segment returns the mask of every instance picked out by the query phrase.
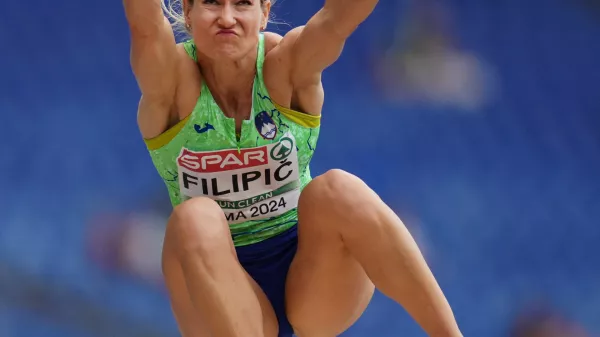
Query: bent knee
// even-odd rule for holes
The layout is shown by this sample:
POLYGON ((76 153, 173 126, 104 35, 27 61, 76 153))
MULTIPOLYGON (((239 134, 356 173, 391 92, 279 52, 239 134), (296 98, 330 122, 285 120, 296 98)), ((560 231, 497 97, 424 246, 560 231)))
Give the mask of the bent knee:
POLYGON ((333 229, 336 234, 343 233, 343 237, 355 233, 359 236, 363 234, 365 230, 370 230, 382 223, 375 220, 381 218, 382 212, 388 212, 381 198, 360 179, 352 174, 337 169, 331 170, 316 178, 306 186, 300 197, 298 209, 299 219, 299 228, 303 228, 305 233, 312 229, 316 233, 321 233, 326 229, 333 229))
POLYGON ((348 190, 353 182, 353 180, 360 180, 359 178, 345 171, 338 169, 331 169, 325 173, 314 178, 306 187, 303 191, 304 196, 319 197, 329 197, 342 194, 348 190))
POLYGON ((170 221, 180 223, 210 222, 225 221, 223 212, 219 205, 214 200, 204 197, 197 197, 185 201, 175 207, 171 215, 170 221))
POLYGON ((343 170, 337 169, 332 169, 317 177, 310 182, 303 191, 301 195, 301 203, 309 199, 313 205, 320 205, 328 207, 335 205, 346 208, 353 208, 362 205, 366 198, 378 197, 361 179, 354 175, 343 170))
POLYGON ((165 238, 165 246, 175 250, 178 255, 184 254, 192 252, 196 254, 200 253, 204 255, 209 254, 217 249, 221 249, 225 247, 229 248, 231 239, 229 228, 223 212, 216 202, 208 198, 202 197, 190 199, 175 207, 168 222, 165 238))

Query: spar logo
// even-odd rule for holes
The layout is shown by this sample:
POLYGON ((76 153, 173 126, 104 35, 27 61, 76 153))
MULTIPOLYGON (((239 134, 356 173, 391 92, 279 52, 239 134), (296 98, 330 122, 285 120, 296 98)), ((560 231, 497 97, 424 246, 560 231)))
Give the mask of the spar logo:
POLYGON ((237 150, 227 150, 211 152, 196 152, 183 148, 178 160, 178 164, 183 167, 191 171, 200 173, 205 172, 216 172, 240 169, 243 168, 249 168, 263 165, 268 163, 267 150, 267 146, 258 148, 237 150))
POLYGON ((178 164, 193 172, 216 172, 256 167, 269 163, 268 154, 274 161, 282 161, 288 158, 293 151, 294 141, 290 136, 284 136, 276 143, 271 146, 264 146, 256 148, 236 150, 225 150, 210 152, 195 152, 183 147, 178 160, 178 164))

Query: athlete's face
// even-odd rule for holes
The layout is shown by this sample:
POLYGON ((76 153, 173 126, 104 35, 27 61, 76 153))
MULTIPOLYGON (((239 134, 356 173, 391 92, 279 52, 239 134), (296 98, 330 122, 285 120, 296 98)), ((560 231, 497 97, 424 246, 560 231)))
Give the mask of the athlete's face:
POLYGON ((270 0, 185 0, 186 19, 191 28, 191 33, 198 48, 198 51, 212 58, 221 58, 236 59, 242 57, 256 48, 260 31, 266 27, 270 6, 270 0))

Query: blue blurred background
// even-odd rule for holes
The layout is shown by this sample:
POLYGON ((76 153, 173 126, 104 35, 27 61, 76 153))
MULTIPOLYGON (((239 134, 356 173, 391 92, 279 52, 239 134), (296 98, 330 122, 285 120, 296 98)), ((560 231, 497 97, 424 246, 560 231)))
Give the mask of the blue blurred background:
MULTIPOLYGON (((600 332, 600 29, 600 4, 594 0, 382 0, 375 12, 350 39, 340 60, 324 76, 326 96, 321 139, 313 163, 314 175, 338 166, 362 177, 400 215, 413 232, 452 305, 465 336, 487 337, 516 336, 594 336, 600 332), (527 326, 547 329, 536 335, 527 326)), ((139 92, 129 64, 129 35, 120 1, 4 1, 0 15, 0 173, 0 337, 169 337, 178 335, 161 279, 159 262, 163 227, 170 210, 166 190, 151 162, 135 123, 139 92)), ((425 336, 403 310, 379 293, 363 317, 343 336, 425 336)), ((282 0, 273 7, 278 23, 268 28, 281 33, 303 23, 322 5, 322 0, 282 0)))

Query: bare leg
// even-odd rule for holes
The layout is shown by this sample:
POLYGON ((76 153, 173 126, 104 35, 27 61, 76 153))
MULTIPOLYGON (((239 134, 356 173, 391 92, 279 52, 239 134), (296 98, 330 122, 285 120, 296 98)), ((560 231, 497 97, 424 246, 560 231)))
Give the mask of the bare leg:
POLYGON ((210 199, 196 198, 185 202, 175 209, 167 227, 163 255, 163 267, 174 313, 184 337, 199 337, 203 336, 224 337, 244 336, 253 337, 266 336, 271 337, 277 335, 277 321, 269 302, 262 291, 244 270, 238 262, 227 224, 222 212, 218 205, 210 199))
POLYGON ((361 266, 345 247, 341 237, 324 226, 318 227, 323 223, 311 223, 310 227, 305 225, 314 217, 305 213, 301 213, 299 226, 298 249, 289 271, 286 286, 286 311, 289 319, 299 337, 331 337, 339 335, 351 326, 362 314, 371 300, 374 290, 373 284, 361 266))
POLYGON ((415 242, 401 221, 368 186, 355 176, 339 170, 332 170, 317 178, 303 190, 299 206, 299 249, 288 276, 288 312, 291 321, 302 337, 331 336, 319 331, 338 334, 356 319, 356 310, 363 310, 364 300, 371 290, 365 275, 385 294, 401 304, 431 337, 458 337, 462 336, 446 298, 428 267, 415 242), (323 314, 319 308, 329 305, 328 310, 338 312, 333 321, 327 322, 319 319, 323 314), (347 308, 352 302, 355 306, 354 312, 347 308), (322 264, 324 259, 329 265, 329 269, 322 264), (311 283, 309 287, 298 278, 311 283), (310 295, 318 291, 319 296, 310 295))

